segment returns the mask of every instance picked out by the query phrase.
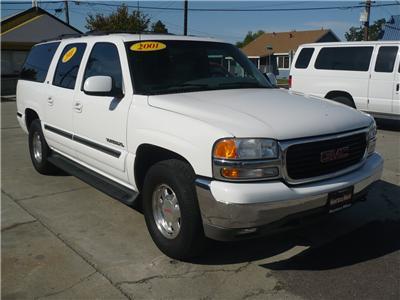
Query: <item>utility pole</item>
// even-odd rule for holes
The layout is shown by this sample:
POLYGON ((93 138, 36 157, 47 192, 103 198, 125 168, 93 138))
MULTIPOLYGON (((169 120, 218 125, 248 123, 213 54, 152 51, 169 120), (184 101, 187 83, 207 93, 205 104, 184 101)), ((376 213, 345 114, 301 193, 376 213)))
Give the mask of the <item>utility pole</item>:
POLYGON ((188 19, 187 21, 188 15, 188 0, 184 0, 184 35, 187 36, 187 23, 188 19))
POLYGON ((370 14, 371 4, 371 0, 366 0, 365 7, 365 14, 364 31, 364 40, 367 41, 369 40, 369 26, 370 14))
POLYGON ((66 23, 69 24, 70 24, 69 15, 69 13, 68 0, 65 0, 64 3, 64 7, 65 15, 66 23))

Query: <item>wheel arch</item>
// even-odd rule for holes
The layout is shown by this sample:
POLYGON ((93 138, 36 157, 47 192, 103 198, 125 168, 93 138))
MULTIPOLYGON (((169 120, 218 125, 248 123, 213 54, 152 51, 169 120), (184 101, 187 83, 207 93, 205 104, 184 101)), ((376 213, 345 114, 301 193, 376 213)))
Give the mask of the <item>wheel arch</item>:
POLYGON ((190 162, 182 155, 174 151, 152 144, 145 143, 138 146, 136 153, 134 164, 134 175, 136 186, 139 192, 142 190, 144 182, 145 177, 147 172, 150 168, 152 166, 158 162, 169 159, 177 159, 185 162, 191 167, 194 173, 194 169, 190 162))
MULTIPOLYGON (((352 96, 349 92, 340 90, 335 90, 328 92, 325 96, 326 100, 327 99, 333 100, 338 97, 343 97, 348 99, 349 101, 348 105, 354 108, 356 108, 355 102, 352 96)), ((343 104, 347 104, 346 103, 342 103, 341 101, 337 101, 343 104)))
POLYGON ((25 111, 25 121, 28 132, 32 123, 35 119, 39 119, 40 121, 40 118, 36 110, 30 108, 26 108, 25 111))

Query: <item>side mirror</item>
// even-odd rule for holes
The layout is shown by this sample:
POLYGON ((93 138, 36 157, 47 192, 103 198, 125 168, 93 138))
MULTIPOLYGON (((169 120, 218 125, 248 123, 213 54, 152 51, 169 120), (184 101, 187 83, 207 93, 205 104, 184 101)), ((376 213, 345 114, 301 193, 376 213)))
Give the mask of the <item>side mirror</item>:
POLYGON ((119 90, 113 89, 113 81, 112 77, 108 76, 94 76, 87 78, 84 83, 83 92, 89 95, 100 96, 110 96, 118 98, 122 98, 123 94, 121 90, 119 90))
POLYGON ((274 87, 278 86, 277 85, 277 81, 276 76, 272 73, 264 73, 264 74, 267 79, 271 84, 274 87))

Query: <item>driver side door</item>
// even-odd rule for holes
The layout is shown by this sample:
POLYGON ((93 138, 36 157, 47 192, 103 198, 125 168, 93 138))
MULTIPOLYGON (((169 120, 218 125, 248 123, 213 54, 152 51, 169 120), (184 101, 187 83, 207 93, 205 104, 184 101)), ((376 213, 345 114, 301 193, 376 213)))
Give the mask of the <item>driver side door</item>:
POLYGON ((94 44, 87 59, 85 68, 81 78, 81 85, 75 94, 73 108, 74 137, 78 159, 94 169, 98 172, 124 183, 128 183, 128 178, 125 166, 125 161, 127 154, 127 118, 132 98, 133 92, 127 91, 123 94, 124 88, 124 84, 128 79, 124 78, 121 65, 121 61, 119 53, 124 53, 114 43, 106 42, 100 42, 94 44), (93 76, 111 76, 113 84, 113 90, 117 96, 108 96, 90 95, 84 92, 83 87, 86 79, 93 76))

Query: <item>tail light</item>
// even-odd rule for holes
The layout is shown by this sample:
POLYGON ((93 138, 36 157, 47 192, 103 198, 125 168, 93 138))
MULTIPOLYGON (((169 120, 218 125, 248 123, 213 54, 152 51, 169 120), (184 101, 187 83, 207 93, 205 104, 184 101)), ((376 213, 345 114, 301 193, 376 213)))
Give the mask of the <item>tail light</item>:
POLYGON ((289 75, 288 82, 288 84, 289 90, 292 86, 292 75, 289 75))

